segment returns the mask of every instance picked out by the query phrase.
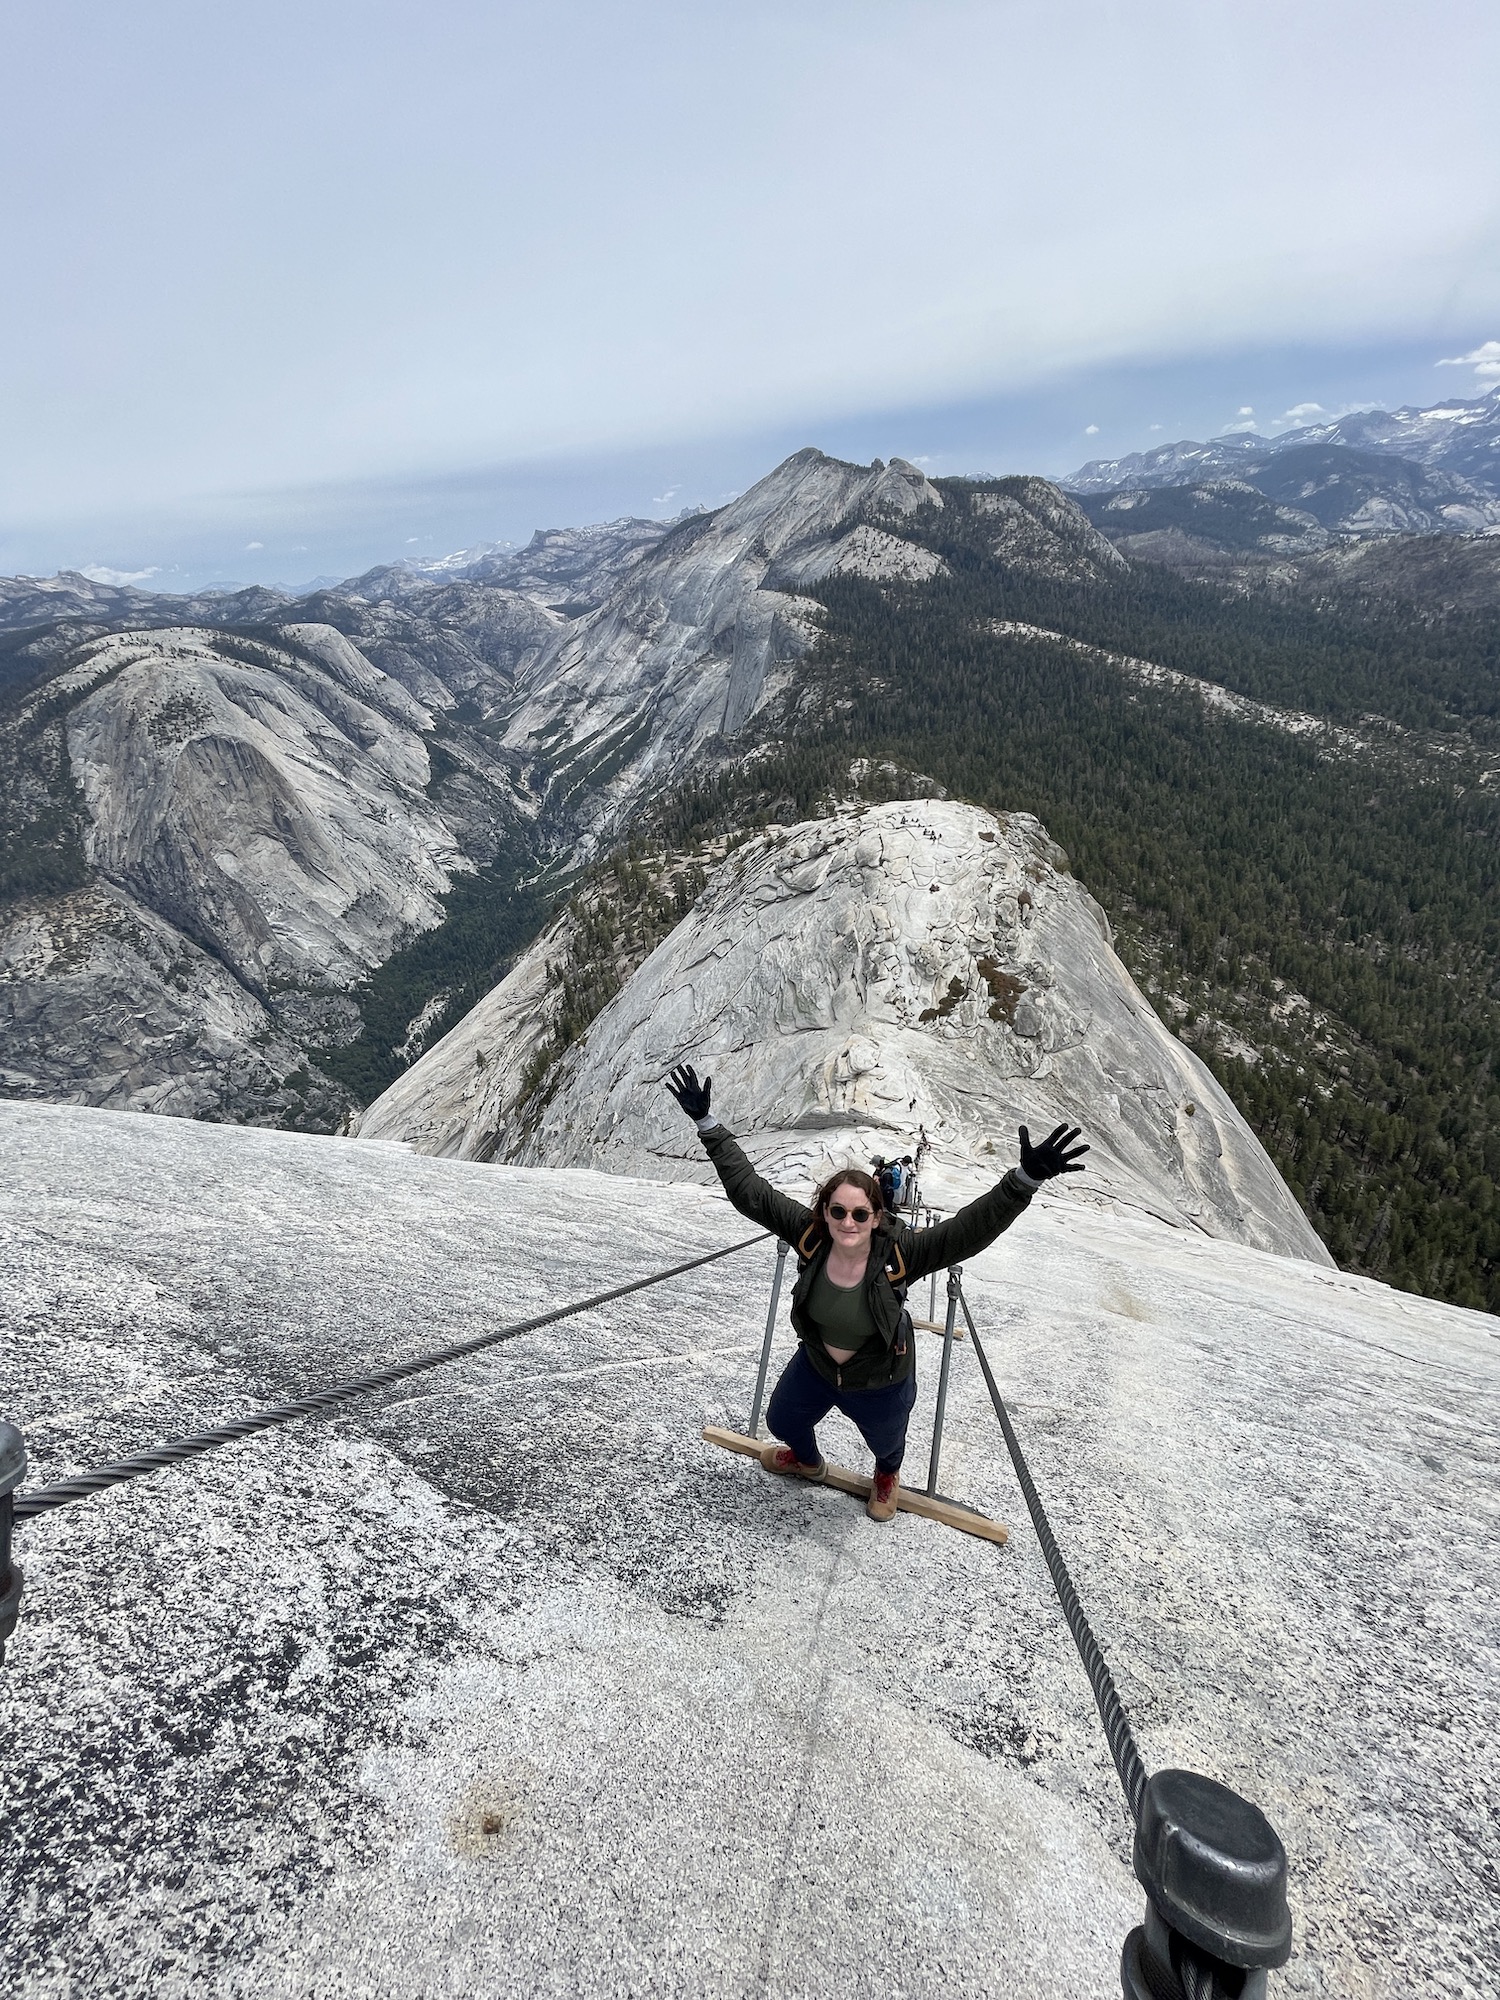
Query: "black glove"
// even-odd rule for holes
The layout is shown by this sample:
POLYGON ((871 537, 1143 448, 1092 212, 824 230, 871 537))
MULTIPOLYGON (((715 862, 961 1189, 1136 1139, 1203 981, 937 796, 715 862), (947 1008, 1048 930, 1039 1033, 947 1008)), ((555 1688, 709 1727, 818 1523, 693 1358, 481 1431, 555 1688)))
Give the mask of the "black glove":
POLYGON ((684 1064, 673 1069, 665 1086, 674 1097, 685 1114, 696 1121, 708 1115, 710 1106, 712 1086, 712 1078, 705 1078, 700 1082, 695 1069, 689 1065, 684 1064))
POLYGON ((1034 1181, 1044 1181, 1064 1173, 1084 1171, 1079 1156, 1090 1149, 1086 1143, 1075 1147, 1081 1128, 1059 1124, 1045 1141, 1036 1146, 1031 1145, 1028 1128, 1023 1125, 1019 1129, 1021 1171, 1034 1181))

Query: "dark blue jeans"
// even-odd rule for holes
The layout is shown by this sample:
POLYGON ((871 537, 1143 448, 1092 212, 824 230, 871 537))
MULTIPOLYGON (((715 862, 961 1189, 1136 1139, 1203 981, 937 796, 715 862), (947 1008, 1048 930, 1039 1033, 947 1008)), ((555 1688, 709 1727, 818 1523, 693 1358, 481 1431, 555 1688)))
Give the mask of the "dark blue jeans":
POLYGON ((899 1472, 905 1449, 907 1426, 917 1393, 915 1367, 904 1381, 882 1388, 862 1390, 840 1390, 823 1381, 800 1345, 776 1385, 767 1410, 768 1429, 793 1450, 801 1463, 814 1464, 821 1459, 814 1428, 835 1406, 855 1424, 874 1455, 878 1471, 899 1472))

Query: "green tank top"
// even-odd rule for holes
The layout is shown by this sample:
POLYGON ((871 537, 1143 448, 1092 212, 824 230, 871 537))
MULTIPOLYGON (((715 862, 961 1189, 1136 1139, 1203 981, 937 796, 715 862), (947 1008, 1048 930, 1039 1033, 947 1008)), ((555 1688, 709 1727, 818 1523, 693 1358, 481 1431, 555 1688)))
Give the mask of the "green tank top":
POLYGON ((826 1263, 817 1274, 808 1300, 807 1311, 824 1345, 855 1352, 877 1331, 866 1300, 864 1282, 847 1289, 834 1284, 828 1275, 826 1263))

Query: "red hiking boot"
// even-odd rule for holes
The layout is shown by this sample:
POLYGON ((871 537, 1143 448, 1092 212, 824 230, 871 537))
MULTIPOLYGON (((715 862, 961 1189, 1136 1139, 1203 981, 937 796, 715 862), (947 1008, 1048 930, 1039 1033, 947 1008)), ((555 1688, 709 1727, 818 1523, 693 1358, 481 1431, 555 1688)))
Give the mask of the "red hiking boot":
POLYGON ((826 1476, 826 1463, 820 1459, 815 1465, 806 1465, 799 1461, 791 1449, 772 1440, 763 1447, 760 1454, 760 1464, 769 1472, 784 1475, 793 1475, 810 1482, 822 1482, 826 1476))
POLYGON ((899 1489, 899 1474, 876 1470, 867 1504, 867 1513, 873 1520, 888 1521, 897 1513, 897 1496, 899 1489))

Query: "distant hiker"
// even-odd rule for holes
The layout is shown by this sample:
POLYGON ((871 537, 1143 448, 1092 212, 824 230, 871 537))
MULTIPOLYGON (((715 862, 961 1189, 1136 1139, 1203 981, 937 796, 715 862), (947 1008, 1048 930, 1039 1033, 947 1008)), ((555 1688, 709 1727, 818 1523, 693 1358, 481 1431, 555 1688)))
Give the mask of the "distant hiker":
POLYGON ((916 1172, 912 1156, 904 1156, 900 1162, 901 1172, 900 1200, 902 1205, 915 1209, 917 1202, 916 1172))
POLYGON ((882 1204, 887 1212, 894 1212, 899 1206, 901 1193, 902 1171, 899 1162, 881 1162, 878 1167, 877 1178, 882 1204))
POLYGON ((1019 1129, 1021 1161, 992 1189, 938 1225, 917 1231, 885 1210, 878 1181, 857 1167, 838 1171, 818 1189, 811 1208, 778 1191, 756 1173, 742 1149, 710 1109, 712 1081, 683 1064, 673 1070, 665 1086, 696 1125, 730 1201, 740 1212, 794 1247, 799 1261, 790 1314, 800 1345, 777 1383, 767 1411, 767 1426, 782 1443, 768 1442, 760 1456, 766 1470, 821 1481, 826 1471, 814 1428, 835 1406, 854 1422, 877 1461, 867 1512, 878 1521, 894 1516, 909 1416, 916 1397, 915 1344, 905 1300, 908 1283, 982 1251, 1020 1215, 1045 1179, 1082 1170, 1078 1128, 1061 1123, 1041 1145, 1032 1146, 1026 1126, 1019 1129))

